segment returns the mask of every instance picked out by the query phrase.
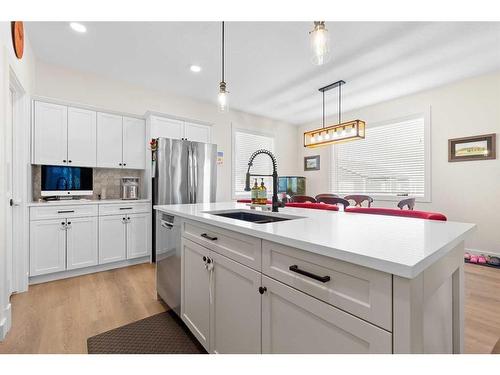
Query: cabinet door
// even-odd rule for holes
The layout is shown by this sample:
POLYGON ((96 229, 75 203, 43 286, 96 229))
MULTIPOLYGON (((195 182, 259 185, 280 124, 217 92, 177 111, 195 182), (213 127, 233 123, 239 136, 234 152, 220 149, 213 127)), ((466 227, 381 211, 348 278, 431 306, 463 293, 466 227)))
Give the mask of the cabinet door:
POLYGON ((127 259, 129 259, 146 256, 150 254, 150 227, 151 213, 143 213, 141 214, 131 214, 127 215, 126 237, 127 259))
POLYGON ((388 332, 301 292, 263 275, 262 283, 267 289, 262 298, 262 353, 315 353, 319 354, 332 353, 340 354, 351 353, 392 353, 392 335, 388 332))
POLYGON ((53 220, 30 221, 30 276, 34 276, 63 271, 66 269, 66 231, 65 227, 66 219, 52 219, 53 220))
POLYGON ((122 168, 122 161, 123 157, 122 152, 122 116, 104 113, 97 113, 97 167, 116 168, 122 168))
POLYGON ((67 107, 60 105, 35 101, 34 104, 34 112, 33 143, 34 153, 33 164, 58 165, 67 165, 67 107))
POLYGON ((182 270, 181 289, 182 293, 181 298, 181 318, 202 345, 208 352, 209 348, 209 273, 206 268, 203 258, 209 256, 209 250, 190 241, 183 238, 181 258, 182 270))
POLYGON ((210 325, 210 352, 227 354, 232 353, 238 354, 247 353, 261 353, 261 295, 258 290, 261 285, 261 274, 247 267, 214 252, 210 252, 210 257, 213 261, 214 266, 211 278, 210 325))
POLYGON ((67 218, 67 245, 66 249, 67 253, 67 270, 97 265, 98 263, 98 221, 97 217, 89 217, 85 218, 67 218))
POLYGON ((160 137, 176 139, 180 139, 184 137, 184 125, 183 121, 161 117, 151 116, 151 138, 158 138, 160 137))
POLYGON ((103 216, 99 217, 99 264, 107 263, 124 260, 126 259, 126 217, 119 215, 113 216, 103 216))
POLYGON ((96 112, 78 108, 68 107, 68 165, 75 166, 96 167, 97 137, 96 112))
POLYGON ((211 127, 207 125, 193 123, 185 122, 184 125, 184 137, 191 141, 210 143, 211 141, 211 127))
POLYGON ((146 148, 145 129, 145 125, 144 120, 133 118, 123 117, 123 167, 129 169, 145 169, 146 148))

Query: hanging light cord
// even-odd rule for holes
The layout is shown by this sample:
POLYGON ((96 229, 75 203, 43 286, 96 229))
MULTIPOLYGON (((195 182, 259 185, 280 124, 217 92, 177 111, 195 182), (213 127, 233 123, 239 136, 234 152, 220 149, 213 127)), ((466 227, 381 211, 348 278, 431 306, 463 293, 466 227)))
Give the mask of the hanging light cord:
POLYGON ((224 44, 225 38, 225 24, 223 20, 222 23, 222 81, 224 82, 224 70, 225 50, 224 44))
POLYGON ((338 119, 339 117, 338 123, 341 124, 341 96, 342 98, 341 93, 341 86, 342 86, 340 83, 339 88, 339 106, 338 119))
POLYGON ((325 93, 324 91, 322 92, 323 98, 323 114, 322 118, 323 122, 323 128, 325 128, 325 93))

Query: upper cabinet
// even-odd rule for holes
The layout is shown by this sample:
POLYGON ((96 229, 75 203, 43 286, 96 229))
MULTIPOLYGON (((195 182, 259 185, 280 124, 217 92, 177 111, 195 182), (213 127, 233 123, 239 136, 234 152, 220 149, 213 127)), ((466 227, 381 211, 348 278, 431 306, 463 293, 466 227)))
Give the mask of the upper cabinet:
POLYGON ((32 160, 34 164, 63 165, 67 165, 68 155, 67 151, 68 141, 68 126, 67 122, 68 118, 68 111, 66 106, 35 101, 34 103, 33 143, 33 149, 32 160))
POLYGON ((108 168, 141 169, 145 168, 146 143, 145 136, 145 125, 144 120, 140 119, 99 112, 97 115, 97 166, 108 168))
POLYGON ((154 115, 150 115, 150 134, 151 138, 160 138, 158 137, 177 139, 185 139, 198 142, 211 143, 211 126, 204 124, 184 121, 160 116, 154 115))
POLYGON ((68 107, 68 125, 67 129, 68 135, 68 140, 67 144, 68 152, 68 165, 71 165, 87 167, 96 167, 96 150, 97 140, 96 117, 96 113, 97 112, 78 108, 68 107))

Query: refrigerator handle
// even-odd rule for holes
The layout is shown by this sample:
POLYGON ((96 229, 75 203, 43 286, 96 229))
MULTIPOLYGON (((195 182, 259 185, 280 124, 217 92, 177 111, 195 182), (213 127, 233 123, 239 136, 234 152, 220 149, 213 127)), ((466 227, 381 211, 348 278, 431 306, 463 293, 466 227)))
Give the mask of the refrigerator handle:
POLYGON ((194 203, 193 200, 192 194, 194 189, 193 188, 193 154, 192 149, 189 145, 187 149, 188 151, 188 203, 194 203))
POLYGON ((194 164, 193 171, 193 203, 198 203, 197 199, 198 181, 198 160, 197 153, 195 152, 193 152, 193 166, 194 164))

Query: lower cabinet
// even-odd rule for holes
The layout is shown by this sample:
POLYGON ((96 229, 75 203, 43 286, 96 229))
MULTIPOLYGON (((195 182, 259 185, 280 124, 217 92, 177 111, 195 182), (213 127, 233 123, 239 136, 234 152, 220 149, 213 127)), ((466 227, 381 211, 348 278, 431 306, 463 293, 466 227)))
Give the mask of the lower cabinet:
POLYGON ((209 353, 261 353, 261 295, 259 291, 261 277, 260 273, 214 252, 187 239, 183 238, 182 261, 182 288, 181 316, 184 322, 209 353))
POLYGON ((146 256, 149 254, 150 242, 149 228, 151 217, 151 213, 139 213, 128 215, 126 228, 127 232, 126 240, 127 244, 126 251, 127 259, 131 259, 146 256))
POLYGON ((66 269, 66 219, 52 219, 50 220, 30 221, 30 276, 34 276, 63 271, 66 269))
POLYGON ((262 283, 266 290, 262 298, 262 353, 311 353, 320 354, 333 353, 337 354, 354 353, 392 353, 392 334, 369 323, 275 280, 263 275, 262 283))
POLYGON ((67 268, 68 270, 97 265, 98 263, 98 221, 96 217, 90 217, 86 218, 73 218, 67 220, 66 240, 67 246, 66 245, 67 268))

